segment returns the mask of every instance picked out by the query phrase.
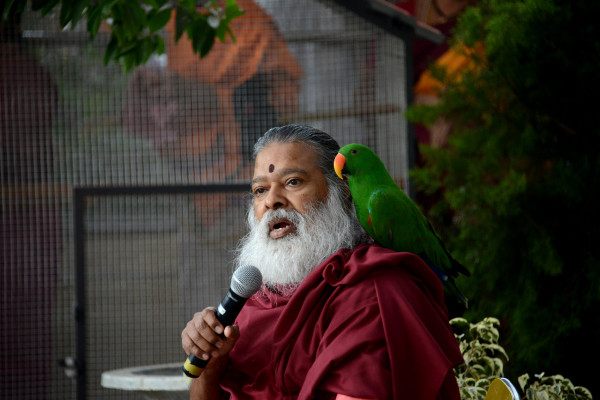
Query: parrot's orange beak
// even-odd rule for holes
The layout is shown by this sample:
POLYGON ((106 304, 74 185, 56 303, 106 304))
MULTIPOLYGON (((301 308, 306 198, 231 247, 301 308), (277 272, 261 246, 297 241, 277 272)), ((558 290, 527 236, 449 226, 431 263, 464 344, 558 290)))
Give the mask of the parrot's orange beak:
POLYGON ((335 158, 334 161, 334 169, 336 174, 339 178, 343 180, 344 179, 342 173, 344 167, 346 162, 345 156, 340 153, 338 153, 335 158))

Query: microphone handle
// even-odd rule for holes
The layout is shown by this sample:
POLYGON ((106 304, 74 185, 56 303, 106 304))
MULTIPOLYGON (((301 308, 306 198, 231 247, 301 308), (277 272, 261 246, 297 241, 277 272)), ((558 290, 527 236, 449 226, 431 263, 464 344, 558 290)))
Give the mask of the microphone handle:
MULTIPOLYGON (((233 324, 247 299, 236 294, 230 289, 217 308, 215 315, 218 321, 225 327, 233 324)), ((185 375, 191 378, 197 378, 201 374, 203 369, 207 366, 209 360, 205 360, 197 357, 194 355, 189 355, 182 368, 185 375)), ((219 336, 224 337, 224 333, 219 336)))

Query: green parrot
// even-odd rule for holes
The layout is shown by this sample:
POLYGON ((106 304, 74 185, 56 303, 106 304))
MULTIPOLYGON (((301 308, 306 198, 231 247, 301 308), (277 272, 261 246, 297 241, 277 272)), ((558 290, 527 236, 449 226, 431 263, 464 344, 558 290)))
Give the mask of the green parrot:
POLYGON ((414 253, 421 257, 438 276, 444 285, 449 313, 454 316, 461 315, 468 307, 468 300, 457 287, 454 280, 461 273, 466 276, 470 275, 469 271, 452 257, 429 222, 417 206, 393 180, 380 158, 367 146, 352 143, 342 147, 334 160, 334 170, 339 178, 347 180, 359 222, 368 234, 381 246, 398 251, 414 253))

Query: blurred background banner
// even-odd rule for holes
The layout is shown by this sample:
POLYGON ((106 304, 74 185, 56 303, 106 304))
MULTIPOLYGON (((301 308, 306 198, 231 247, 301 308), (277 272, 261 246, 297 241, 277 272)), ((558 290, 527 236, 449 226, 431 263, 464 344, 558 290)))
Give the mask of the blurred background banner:
POLYGON ((416 32, 407 15, 394 25, 363 17, 334 1, 237 0, 245 15, 234 20, 231 26, 237 40, 217 44, 204 60, 193 53, 186 35, 174 43, 172 20, 165 29, 166 53, 126 74, 115 64, 104 65, 102 59, 108 36, 101 31, 92 43, 83 25, 61 32, 56 15, 44 17, 28 11, 15 26, 4 26, 0 43, 1 232, 0 399, 131 399, 136 395, 101 387, 101 372, 136 365, 161 364, 183 360, 179 332, 195 311, 218 302, 230 280, 234 245, 244 232, 252 143, 268 128, 290 122, 310 124, 332 134, 340 143, 361 142, 376 149, 399 184, 406 186, 412 148, 404 112, 408 103, 412 66, 411 42, 416 32))

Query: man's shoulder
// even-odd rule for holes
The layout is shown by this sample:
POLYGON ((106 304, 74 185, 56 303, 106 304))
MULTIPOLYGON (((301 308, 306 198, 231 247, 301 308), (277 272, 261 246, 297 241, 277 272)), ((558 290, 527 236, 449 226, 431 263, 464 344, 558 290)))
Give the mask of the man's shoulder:
POLYGON ((324 262, 321 269, 321 273, 324 279, 333 286, 344 285, 352 286, 363 283, 367 283, 375 279, 384 279, 391 276, 400 277, 412 276, 416 278, 428 280, 435 277, 421 258, 412 253, 395 251, 376 244, 361 244, 351 249, 341 249, 324 262))
POLYGON ((346 249, 349 259, 353 259, 365 263, 369 263, 378 262, 376 263, 384 262, 389 259, 398 262, 399 260, 420 259, 416 254, 408 252, 402 252, 387 248, 375 243, 362 243, 351 249, 346 249))

